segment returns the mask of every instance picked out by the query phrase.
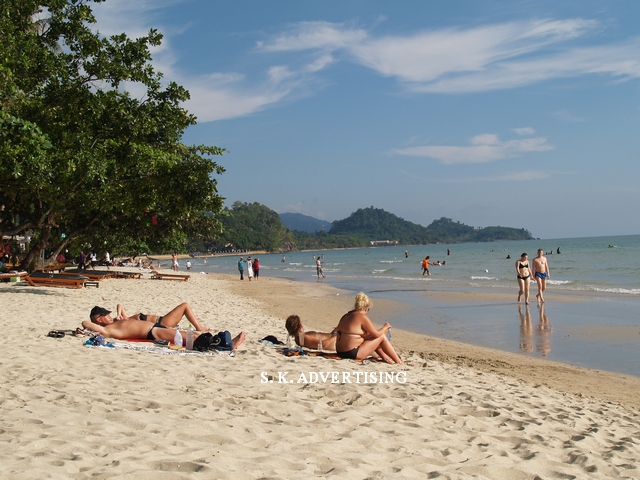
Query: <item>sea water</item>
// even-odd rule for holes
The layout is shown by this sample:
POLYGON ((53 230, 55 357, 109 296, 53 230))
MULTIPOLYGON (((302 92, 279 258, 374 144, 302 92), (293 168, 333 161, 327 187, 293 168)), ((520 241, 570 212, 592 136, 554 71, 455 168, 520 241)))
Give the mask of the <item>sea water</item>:
MULTIPOLYGON (((373 298, 386 298, 401 302, 404 306, 397 319, 383 319, 400 328, 439 337, 550 359, 585 367, 602 369, 640 376, 640 271, 635 259, 640 257, 640 235, 416 246, 405 246, 295 252, 284 255, 260 255, 261 275, 301 281, 320 281, 353 293, 363 291, 373 298), (551 274, 547 287, 545 304, 536 304, 536 282, 531 283, 531 305, 517 304, 516 262, 522 253, 527 253, 531 264, 539 247, 545 251, 551 274), (432 292, 477 292, 505 294, 474 297, 487 300, 447 301, 432 292), (432 262, 442 261, 447 265, 430 267, 431 276, 422 276, 421 262, 428 254, 432 262), (317 279, 315 259, 321 257, 326 278, 317 279), (603 331, 606 335, 594 336, 593 331, 603 331)), ((236 274, 238 256, 209 258, 205 265, 198 259, 193 270, 236 274)), ((375 322, 375 304, 370 317, 375 322)))

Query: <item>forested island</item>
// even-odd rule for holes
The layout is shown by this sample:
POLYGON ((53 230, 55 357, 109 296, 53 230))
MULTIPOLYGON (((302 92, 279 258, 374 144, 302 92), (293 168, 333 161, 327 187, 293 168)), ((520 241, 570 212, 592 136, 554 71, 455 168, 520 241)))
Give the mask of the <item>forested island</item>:
MULTIPOLYGON (((502 240, 525 240, 534 238, 527 229, 496 226, 481 228, 466 225, 445 217, 435 220, 427 227, 410 222, 384 210, 372 207, 358 209, 347 218, 330 223, 317 220, 318 225, 332 225, 329 231, 321 230, 313 232, 289 229, 276 212, 261 204, 236 202, 229 208, 225 208, 221 219, 222 231, 217 238, 210 241, 191 241, 190 248, 197 251, 263 250, 270 252, 316 249, 363 247, 371 246, 374 242, 389 241, 389 244, 408 245, 420 245, 440 243, 487 242, 502 240)), ((295 219, 309 225, 309 220, 289 215, 285 219, 295 219)))

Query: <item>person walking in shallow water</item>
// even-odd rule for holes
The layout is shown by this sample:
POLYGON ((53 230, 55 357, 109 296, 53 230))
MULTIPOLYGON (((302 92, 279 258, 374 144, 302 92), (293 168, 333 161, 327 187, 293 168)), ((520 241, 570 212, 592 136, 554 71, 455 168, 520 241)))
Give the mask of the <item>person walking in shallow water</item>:
POLYGON ((538 293, 536 296, 539 302, 544 303, 545 301, 542 293, 546 290, 546 285, 547 279, 550 279, 550 272, 547 260, 542 249, 538 249, 537 253, 537 257, 533 261, 533 268, 532 272, 538 286, 538 293))
POLYGON ((517 275, 517 280, 519 287, 519 291, 517 301, 519 303, 524 292, 525 298, 525 304, 529 306, 529 291, 531 275, 531 272, 528 260, 528 256, 526 253, 522 253, 520 259, 515 263, 515 267, 517 275))
POLYGON ((428 276, 430 276, 429 268, 430 260, 430 256, 426 256, 424 260, 422 262, 422 267, 423 271, 422 275, 424 276, 425 274, 428 276))
POLYGON ((321 275, 323 279, 324 277, 325 279, 325 274, 324 274, 322 266, 322 262, 319 256, 316 259, 317 276, 319 279, 321 275))

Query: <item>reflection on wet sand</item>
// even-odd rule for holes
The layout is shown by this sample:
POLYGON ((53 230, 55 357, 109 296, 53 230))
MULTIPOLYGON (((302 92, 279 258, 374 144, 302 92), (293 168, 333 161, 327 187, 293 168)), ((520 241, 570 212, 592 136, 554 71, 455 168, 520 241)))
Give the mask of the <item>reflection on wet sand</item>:
POLYGON ((538 305, 539 313, 539 324, 536 329, 537 345, 537 351, 545 358, 551 351, 551 337, 552 327, 545 312, 545 305, 542 303, 538 305))
POLYGON ((526 305, 526 309, 524 314, 521 305, 519 302, 518 306, 518 310, 521 322, 520 325, 520 350, 526 353, 531 353, 533 350, 533 333, 532 329, 530 309, 529 305, 526 305))
MULTIPOLYGON (((535 339, 536 351, 546 358, 551 351, 551 336, 552 328, 545 311, 544 304, 538 304, 539 314, 539 323, 535 329, 535 339)), ((523 313, 522 305, 518 304, 518 311, 520 318, 520 342, 519 347, 520 351, 527 353, 532 353, 534 346, 534 331, 531 319, 530 307, 527 305, 523 313)))

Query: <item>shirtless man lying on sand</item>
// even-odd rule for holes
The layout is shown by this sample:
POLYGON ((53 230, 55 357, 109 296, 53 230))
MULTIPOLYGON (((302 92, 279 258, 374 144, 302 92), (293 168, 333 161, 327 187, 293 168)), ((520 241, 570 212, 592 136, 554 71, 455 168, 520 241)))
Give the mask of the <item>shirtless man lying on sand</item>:
MULTIPOLYGON (((108 338, 121 339, 140 339, 173 341, 176 332, 175 328, 184 315, 196 330, 196 339, 199 332, 209 332, 196 318, 188 303, 182 303, 165 315, 161 316, 140 314, 128 316, 121 305, 117 304, 117 315, 115 319, 109 314, 112 312, 96 305, 90 312, 90 321, 83 321, 82 324, 84 328, 101 334, 108 338)), ((232 346, 234 350, 244 342, 246 336, 243 331, 232 340, 232 346)), ((183 341, 186 341, 186 332, 180 332, 183 337, 183 341)))

